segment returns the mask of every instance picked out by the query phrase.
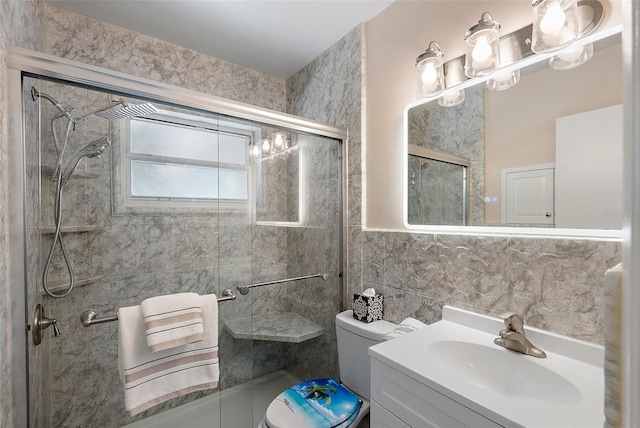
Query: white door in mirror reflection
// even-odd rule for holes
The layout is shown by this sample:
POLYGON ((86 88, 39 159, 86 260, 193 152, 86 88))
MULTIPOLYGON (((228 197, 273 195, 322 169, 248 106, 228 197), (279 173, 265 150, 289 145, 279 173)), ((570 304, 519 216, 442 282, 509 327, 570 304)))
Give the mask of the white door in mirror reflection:
POLYGON ((539 165, 527 167, 502 169, 502 223, 512 225, 521 224, 554 225, 554 165, 539 165))

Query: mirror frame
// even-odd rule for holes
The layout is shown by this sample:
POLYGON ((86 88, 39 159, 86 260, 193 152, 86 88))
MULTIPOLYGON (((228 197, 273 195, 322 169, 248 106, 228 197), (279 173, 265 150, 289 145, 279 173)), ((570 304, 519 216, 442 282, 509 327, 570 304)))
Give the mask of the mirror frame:
MULTIPOLYGON (((408 180, 408 161, 409 149, 408 130, 409 124, 408 119, 410 109, 436 100, 441 96, 447 93, 464 89, 483 83, 492 78, 493 74, 486 76, 468 79, 461 83, 451 87, 436 96, 425 98, 410 104, 405 107, 403 115, 403 190, 403 220, 405 228, 411 231, 438 234, 449 234, 487 236, 533 237, 544 238, 573 238, 609 241, 622 241, 622 230, 553 228, 519 227, 489 226, 420 225, 408 224, 408 189, 406 184, 408 180)), ((592 43, 622 33, 623 25, 619 24, 587 36, 577 41, 576 46, 592 43)), ((499 69, 501 71, 511 71, 529 66, 547 60, 556 54, 550 53, 548 54, 536 54, 499 69)))

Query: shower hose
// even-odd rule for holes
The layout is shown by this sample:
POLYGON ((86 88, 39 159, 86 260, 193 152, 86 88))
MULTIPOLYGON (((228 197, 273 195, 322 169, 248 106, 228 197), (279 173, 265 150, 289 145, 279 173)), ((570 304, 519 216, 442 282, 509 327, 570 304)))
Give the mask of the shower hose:
POLYGON ((46 294, 54 298, 61 298, 67 296, 72 290, 74 286, 74 276, 73 269, 60 232, 61 226, 62 202, 61 202, 63 186, 64 186, 62 176, 63 172, 62 163, 63 157, 68 141, 70 132, 76 123, 74 119, 68 112, 55 115, 51 121, 51 129, 58 156, 56 167, 53 176, 56 183, 54 206, 54 214, 55 230, 52 243, 47 257, 43 274, 43 288, 46 294), (57 244, 59 244, 68 273, 69 279, 69 285, 65 292, 59 293, 55 293, 49 288, 48 281, 48 274, 55 248, 57 244), (62 145, 60 146, 55 125, 55 121, 62 117, 66 117, 68 121, 62 145))

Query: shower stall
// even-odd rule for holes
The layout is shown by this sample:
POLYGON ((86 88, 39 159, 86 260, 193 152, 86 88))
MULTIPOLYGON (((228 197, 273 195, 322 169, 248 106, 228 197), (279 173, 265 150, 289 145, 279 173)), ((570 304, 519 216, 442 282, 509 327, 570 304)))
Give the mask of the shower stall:
POLYGON ((23 212, 11 226, 21 228, 23 246, 21 267, 14 263, 13 274, 24 281, 23 310, 13 317, 30 331, 14 328, 15 342, 14 361, 27 361, 13 368, 25 381, 14 389, 28 404, 22 410, 30 427, 72 427, 167 426, 256 427, 270 401, 284 389, 302 379, 338 376, 334 319, 342 305, 344 131, 302 119, 148 81, 138 80, 66 61, 60 64, 40 55, 22 52, 14 60, 9 78, 22 89, 12 91, 9 102, 18 109, 10 121, 20 121, 21 135, 12 135, 12 178, 17 184, 10 200, 15 207, 22 201, 23 212), (165 402, 133 417, 125 412, 123 388, 118 371, 118 308, 139 304, 148 297, 183 292, 218 295, 220 381, 216 389, 191 393, 165 402), (42 343, 35 345, 31 336, 38 326, 42 343), (38 304, 39 321, 32 320, 38 304))

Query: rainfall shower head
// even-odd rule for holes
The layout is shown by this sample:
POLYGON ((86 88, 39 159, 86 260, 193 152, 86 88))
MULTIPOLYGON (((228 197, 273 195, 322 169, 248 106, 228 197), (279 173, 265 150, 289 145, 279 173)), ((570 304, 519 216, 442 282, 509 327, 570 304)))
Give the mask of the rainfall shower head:
POLYGON ((157 113, 157 109, 153 104, 149 103, 134 105, 129 105, 123 102, 117 105, 121 107, 114 107, 94 113, 98 116, 108 120, 116 120, 148 115, 150 114, 157 113))
POLYGON ((84 158, 92 158, 99 157, 111 146, 111 141, 106 137, 102 137, 93 141, 85 146, 74 155, 61 175, 62 185, 66 184, 80 162, 84 158))

